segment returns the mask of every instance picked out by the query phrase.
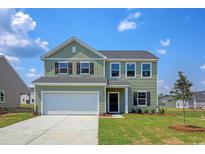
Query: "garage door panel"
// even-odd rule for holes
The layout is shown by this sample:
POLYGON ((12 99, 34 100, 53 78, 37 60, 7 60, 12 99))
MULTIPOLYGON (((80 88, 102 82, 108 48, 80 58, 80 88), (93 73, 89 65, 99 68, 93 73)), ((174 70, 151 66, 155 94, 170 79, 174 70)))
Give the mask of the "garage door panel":
POLYGON ((99 100, 98 95, 97 93, 44 93, 43 96, 43 114, 96 114, 94 115, 98 114, 99 109, 98 108, 99 103, 98 105, 99 100))

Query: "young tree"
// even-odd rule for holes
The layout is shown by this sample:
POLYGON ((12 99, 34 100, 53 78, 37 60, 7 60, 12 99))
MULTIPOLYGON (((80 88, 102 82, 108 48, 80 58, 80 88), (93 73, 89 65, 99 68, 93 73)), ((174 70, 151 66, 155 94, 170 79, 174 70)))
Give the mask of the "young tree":
POLYGON ((192 85, 193 85, 191 81, 189 81, 183 72, 179 71, 178 74, 179 79, 175 82, 174 87, 171 92, 170 92, 172 96, 176 98, 176 100, 182 100, 183 104, 183 108, 184 122, 184 126, 185 124, 185 102, 188 102, 186 101, 191 100, 193 93, 191 89, 192 85))

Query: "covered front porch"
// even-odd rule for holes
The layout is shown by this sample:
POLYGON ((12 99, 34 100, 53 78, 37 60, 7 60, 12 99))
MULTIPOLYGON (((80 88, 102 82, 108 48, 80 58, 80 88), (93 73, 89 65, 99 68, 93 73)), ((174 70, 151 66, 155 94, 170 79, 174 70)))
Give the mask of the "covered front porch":
POLYGON ((115 81, 111 81, 107 82, 109 83, 106 88, 106 112, 108 113, 115 114, 128 113, 128 99, 129 83, 126 81, 121 81, 113 80, 115 81))

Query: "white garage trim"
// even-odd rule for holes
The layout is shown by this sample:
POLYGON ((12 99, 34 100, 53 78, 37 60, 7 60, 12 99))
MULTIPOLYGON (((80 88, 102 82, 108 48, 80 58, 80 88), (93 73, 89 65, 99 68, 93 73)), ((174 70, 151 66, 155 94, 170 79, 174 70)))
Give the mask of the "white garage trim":
POLYGON ((98 91, 41 91, 41 115, 43 115, 43 95, 47 93, 48 94, 56 93, 54 94, 58 93, 56 94, 61 93, 65 93, 69 94, 72 93, 70 94, 75 93, 92 94, 97 94, 98 98, 98 113, 99 115, 100 103, 100 92, 98 91))

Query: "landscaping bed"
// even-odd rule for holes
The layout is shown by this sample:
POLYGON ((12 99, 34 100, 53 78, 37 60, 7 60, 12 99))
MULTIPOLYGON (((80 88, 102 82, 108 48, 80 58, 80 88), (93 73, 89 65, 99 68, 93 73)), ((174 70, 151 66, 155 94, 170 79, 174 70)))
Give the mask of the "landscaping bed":
POLYGON ((169 128, 180 131, 185 132, 205 132, 205 128, 200 127, 191 125, 172 125, 170 126, 169 127, 169 128))

